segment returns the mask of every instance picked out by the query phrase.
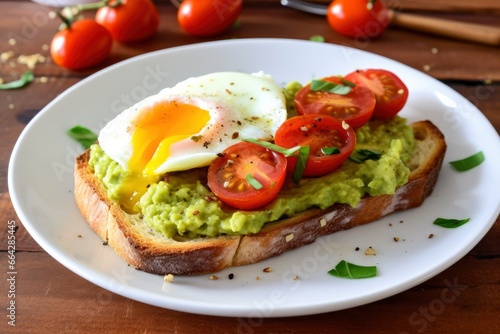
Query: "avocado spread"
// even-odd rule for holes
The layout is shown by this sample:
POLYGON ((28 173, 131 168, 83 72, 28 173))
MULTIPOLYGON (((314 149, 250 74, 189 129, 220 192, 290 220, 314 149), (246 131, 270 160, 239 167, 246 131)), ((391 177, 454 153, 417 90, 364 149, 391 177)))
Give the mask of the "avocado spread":
MULTIPOLYGON (((137 203, 141 216, 155 229, 170 237, 177 235, 186 237, 249 234, 258 232, 266 222, 274 221, 284 217, 289 217, 313 207, 326 208, 336 203, 343 203, 355 207, 364 195, 394 194, 396 188, 408 182, 409 168, 406 166, 414 148, 414 139, 412 130, 404 118, 396 117, 388 121, 371 121, 357 130, 357 140, 356 149, 380 150, 382 154, 378 160, 367 160, 361 163, 357 163, 348 159, 340 168, 325 176, 317 178, 303 178, 297 186, 291 181, 287 181, 276 199, 260 210, 252 211, 239 211, 229 208, 220 202, 206 185, 206 167, 182 172, 168 173, 159 182, 148 185, 147 190, 137 203)), ((89 163, 94 173, 107 189, 109 198, 119 202, 127 172, 122 169, 120 165, 111 160, 96 143, 91 148, 91 157, 89 163)))

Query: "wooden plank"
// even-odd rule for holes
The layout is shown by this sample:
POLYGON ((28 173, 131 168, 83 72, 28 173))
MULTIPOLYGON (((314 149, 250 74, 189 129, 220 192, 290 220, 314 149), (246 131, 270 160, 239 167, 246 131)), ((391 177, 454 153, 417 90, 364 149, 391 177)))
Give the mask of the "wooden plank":
MULTIPOLYGON (((180 45, 218 39, 264 37, 308 39, 312 34, 323 34, 328 42, 377 53, 407 64, 445 82, 479 108, 500 134, 500 83, 498 49, 438 38, 398 29, 390 29, 380 39, 368 41, 355 41, 344 38, 331 31, 322 18, 282 8, 276 0, 246 0, 240 28, 213 39, 196 38, 185 35, 175 21, 175 9, 165 0, 156 2, 162 6, 160 31, 154 40, 134 45, 115 45, 110 59, 98 68, 81 72, 67 71, 56 66, 48 59, 35 67, 36 82, 21 90, 0 92, 0 122, 2 129, 0 144, 0 221, 5 225, 14 220, 18 228, 16 232, 16 328, 7 327, 7 299, 2 299, 4 321, 0 325, 0 333, 68 333, 91 332, 121 333, 126 329, 131 332, 230 333, 256 333, 322 332, 403 333, 496 333, 500 331, 498 319, 499 301, 498 277, 500 277, 500 219, 472 251, 444 272, 409 290, 375 303, 343 311, 306 317, 267 319, 256 317, 230 318, 195 315, 158 308, 125 298, 98 287, 68 270, 45 253, 24 228, 11 205, 6 182, 8 158, 18 136, 27 123, 49 102, 68 87, 103 67, 142 53, 180 45)), ((58 21, 43 20, 42 15, 47 15, 47 9, 29 1, 0 1, 0 48, 0 52, 12 50, 17 55, 39 53, 48 57, 46 46, 57 29, 58 21), (10 44, 8 38, 14 38, 18 43, 10 44)), ((401 4, 416 8, 439 11, 452 6, 462 14, 441 13, 437 16, 499 25, 498 16, 491 12, 471 15, 461 10, 500 5, 498 1, 479 0, 469 4, 462 0, 401 0, 401 4), (425 1, 433 3, 424 9, 425 1)), ((0 266, 4 271, 4 279, 0 280, 0 290, 7 294, 10 288, 7 273, 7 228, 0 231, 0 266)), ((0 62, 0 76, 9 79, 15 78, 27 68, 20 63, 0 62)))
MULTIPOLYGON (((305 322, 303 317, 266 319, 255 317, 230 318, 196 315, 158 308, 140 303, 115 294, 94 285, 71 272, 43 253, 23 253, 17 253, 18 270, 16 277, 16 333, 40 333, 41 326, 44 333, 122 333, 125 328, 128 332, 197 333, 217 333, 249 333, 330 332, 333 325, 336 332, 385 333, 397 328, 399 332, 468 333, 494 333, 498 320, 498 298, 497 278, 500 274, 500 258, 479 259, 474 256, 466 256, 454 266, 426 282, 395 296, 364 306, 331 313, 309 316, 305 322), (463 305, 470 305, 467 310, 467 321, 456 315, 464 313, 463 305), (387 314, 391 314, 391 321, 387 322, 387 314)), ((1 280, 0 286, 3 291, 8 291, 7 280, 1 280)), ((0 325, 0 331, 5 332, 7 324, 3 320, 0 325)), ((4 253, 0 258, 1 263, 6 262, 4 253)))
MULTIPOLYGON (((290 9, 283 9, 277 4, 265 6, 266 16, 262 15, 263 5, 250 4, 246 6, 241 16, 241 27, 223 35, 212 38, 199 38, 188 36, 179 27, 175 18, 175 8, 168 6, 162 9, 160 30, 156 38, 146 42, 133 45, 115 44, 110 58, 103 64, 95 69, 79 72, 72 72, 59 68, 52 63, 46 47, 57 29, 58 21, 52 20, 35 25, 35 18, 46 13, 38 4, 23 2, 15 7, 9 7, 9 2, 0 2, 0 28, 4 35, 18 42, 13 46, 8 44, 8 38, 0 40, 0 50, 4 51, 13 50, 16 56, 40 53, 46 57, 46 62, 36 65, 35 75, 50 77, 73 76, 82 78, 104 67, 139 54, 180 45, 223 39, 263 37, 308 39, 315 34, 324 36, 329 43, 342 45, 379 54, 404 63, 419 70, 426 70, 427 74, 442 80, 491 80, 500 81, 500 66, 498 60, 498 48, 470 43, 465 43, 392 27, 379 38, 370 40, 342 37, 331 29, 324 18, 290 9), (34 32, 27 33, 31 24, 34 32), (19 17, 23 18, 19 25, 19 17), (431 52, 438 49, 438 53, 431 52)), ((442 15, 440 17, 463 20, 470 22, 495 24, 500 27, 500 23, 497 16, 489 14, 478 17, 474 15, 442 15)), ((2 67, 0 76, 10 73, 12 77, 21 73, 20 69, 2 67)))

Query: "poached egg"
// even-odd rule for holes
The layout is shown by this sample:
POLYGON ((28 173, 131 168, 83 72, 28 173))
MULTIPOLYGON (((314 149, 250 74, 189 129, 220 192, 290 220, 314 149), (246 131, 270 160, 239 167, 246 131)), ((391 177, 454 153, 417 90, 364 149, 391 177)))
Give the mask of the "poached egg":
POLYGON ((263 73, 249 74, 237 72, 219 72, 190 78, 145 99, 128 108, 107 124, 100 132, 98 138, 99 144, 105 153, 125 170, 127 175, 123 183, 123 189, 120 202, 129 211, 134 211, 135 204, 147 189, 148 184, 157 182, 164 173, 185 170, 209 165, 227 147, 246 138, 265 140, 272 140, 277 129, 285 121, 287 116, 285 99, 281 87, 276 84, 270 76, 263 73))

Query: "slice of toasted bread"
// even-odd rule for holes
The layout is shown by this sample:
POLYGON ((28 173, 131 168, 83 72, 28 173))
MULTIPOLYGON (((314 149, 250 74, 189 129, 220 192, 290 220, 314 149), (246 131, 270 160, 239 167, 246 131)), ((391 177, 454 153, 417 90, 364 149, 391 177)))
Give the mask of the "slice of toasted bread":
POLYGON ((443 135, 436 126, 429 121, 421 121, 412 124, 416 141, 416 146, 410 162, 410 174, 408 183, 398 188, 395 195, 365 196, 355 208, 344 204, 336 204, 324 210, 312 209, 293 217, 265 224, 261 231, 255 234, 240 236, 223 236, 191 239, 167 238, 160 232, 153 229, 137 215, 130 215, 121 210, 120 206, 107 198, 106 191, 96 177, 92 174, 88 165, 89 150, 77 158, 75 172, 75 195, 77 206, 92 229, 128 263, 143 271, 158 274, 178 274, 185 275, 217 272, 227 267, 251 264, 315 241, 318 236, 325 235, 341 230, 348 229, 377 220, 393 212, 420 206, 424 200, 433 190, 438 177, 446 150, 446 143, 443 135))

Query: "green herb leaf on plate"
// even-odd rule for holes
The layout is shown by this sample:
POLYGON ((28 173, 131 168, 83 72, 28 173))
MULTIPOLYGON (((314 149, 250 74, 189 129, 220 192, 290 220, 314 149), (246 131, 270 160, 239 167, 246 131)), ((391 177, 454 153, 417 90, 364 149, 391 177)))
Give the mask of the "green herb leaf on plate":
POLYGON ((87 149, 96 142, 98 137, 95 133, 88 129, 84 127, 80 126, 76 126, 68 130, 68 135, 80 143, 84 149, 87 149))
POLYGON ((449 162, 456 170, 461 171, 467 171, 476 167, 482 163, 485 159, 485 157, 482 151, 480 151, 475 154, 463 159, 453 161, 449 162))
POLYGON ((453 219, 437 218, 433 223, 433 224, 446 228, 456 228, 465 224, 470 221, 470 218, 460 219, 453 219))
POLYGON ((373 277, 377 275, 377 266, 362 266, 350 263, 345 261, 346 260, 341 260, 336 266, 335 268, 327 272, 331 275, 342 278, 356 279, 373 277))
POLYGON ((21 77, 17 80, 1 84, 0 85, 0 90, 6 90, 22 88, 30 83, 34 80, 34 75, 32 71, 25 71, 27 72, 23 73, 21 77))
POLYGON ((364 161, 371 160, 376 160, 380 159, 382 155, 382 151, 373 149, 357 149, 350 155, 349 159, 357 163, 363 163, 364 161))

